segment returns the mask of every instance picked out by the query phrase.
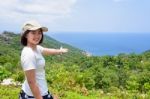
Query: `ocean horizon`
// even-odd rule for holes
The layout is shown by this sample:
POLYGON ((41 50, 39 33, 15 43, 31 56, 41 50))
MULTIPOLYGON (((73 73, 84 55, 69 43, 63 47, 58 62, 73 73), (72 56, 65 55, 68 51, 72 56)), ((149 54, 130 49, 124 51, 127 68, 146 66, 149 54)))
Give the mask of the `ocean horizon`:
POLYGON ((49 35, 49 36, 61 42, 66 43, 73 46, 85 51, 91 54, 92 55, 98 56, 109 55, 117 55, 121 53, 125 53, 127 54, 134 53, 139 54, 145 51, 150 50, 150 33, 86 33, 88 34, 84 33, 53 33, 49 35))

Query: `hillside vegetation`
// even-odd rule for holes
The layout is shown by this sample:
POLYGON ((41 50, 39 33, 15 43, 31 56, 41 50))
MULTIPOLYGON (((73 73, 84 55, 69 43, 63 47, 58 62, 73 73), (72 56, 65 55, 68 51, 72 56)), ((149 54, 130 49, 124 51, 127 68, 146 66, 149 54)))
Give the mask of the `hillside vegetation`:
MULTIPOLYGON (((121 53, 116 56, 108 56, 110 55, 102 56, 91 56, 89 57, 83 54, 84 52, 81 50, 60 42, 50 37, 45 36, 44 41, 42 45, 46 47, 54 48, 58 48, 61 46, 65 47, 69 49, 69 53, 63 55, 49 56, 45 57, 46 59, 46 77, 48 82, 49 90, 54 94, 60 97, 60 99, 150 99, 150 51, 146 51, 140 54, 133 53, 129 54, 121 53)), ((0 83, 4 79, 8 78, 12 78, 16 81, 23 82, 24 78, 24 74, 21 68, 20 63, 20 54, 23 47, 20 43, 20 35, 10 32, 5 32, 0 35, 0 83)), ((21 87, 20 85, 16 85, 4 86, 0 85, 0 99, 17 99, 21 87)))

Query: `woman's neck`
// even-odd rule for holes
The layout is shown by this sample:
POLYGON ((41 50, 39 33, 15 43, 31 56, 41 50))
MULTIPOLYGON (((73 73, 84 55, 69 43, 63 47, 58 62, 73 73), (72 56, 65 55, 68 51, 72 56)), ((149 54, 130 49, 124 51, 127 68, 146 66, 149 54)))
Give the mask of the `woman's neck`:
POLYGON ((28 43, 27 46, 28 47, 32 48, 32 50, 35 50, 37 45, 31 44, 28 43))

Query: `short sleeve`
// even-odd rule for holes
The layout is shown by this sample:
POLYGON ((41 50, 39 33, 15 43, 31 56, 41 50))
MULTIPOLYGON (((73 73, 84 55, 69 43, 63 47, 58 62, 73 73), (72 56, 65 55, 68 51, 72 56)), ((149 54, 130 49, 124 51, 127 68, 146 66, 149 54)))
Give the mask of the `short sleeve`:
POLYGON ((26 49, 22 51, 21 58, 21 64, 24 71, 31 70, 32 69, 36 69, 36 59, 34 54, 32 50, 30 49, 26 49))
POLYGON ((43 47, 39 45, 37 45, 37 49, 41 52, 39 53, 43 53, 44 47, 43 47))

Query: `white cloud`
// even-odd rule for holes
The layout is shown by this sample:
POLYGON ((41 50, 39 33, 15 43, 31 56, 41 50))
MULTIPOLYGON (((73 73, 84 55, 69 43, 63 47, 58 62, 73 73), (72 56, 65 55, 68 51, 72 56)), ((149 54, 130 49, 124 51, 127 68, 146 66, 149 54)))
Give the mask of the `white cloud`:
POLYGON ((37 19, 42 21, 42 22, 44 21, 48 23, 48 22, 52 22, 57 19, 67 17, 69 16, 72 10, 72 8, 75 4, 78 1, 76 0, 4 0, 4 1, 0 3, 0 11, 1 15, 0 16, 0 20, 7 22, 14 20, 16 22, 24 21, 30 19, 37 19))
POLYGON ((22 5, 17 6, 16 9, 23 12, 30 13, 35 14, 33 13, 44 14, 51 14, 62 15, 70 13, 71 9, 71 8, 76 2, 76 0, 38 0, 34 1, 30 1, 26 2, 28 1, 24 2, 25 1, 21 2, 23 1, 18 2, 22 5))

